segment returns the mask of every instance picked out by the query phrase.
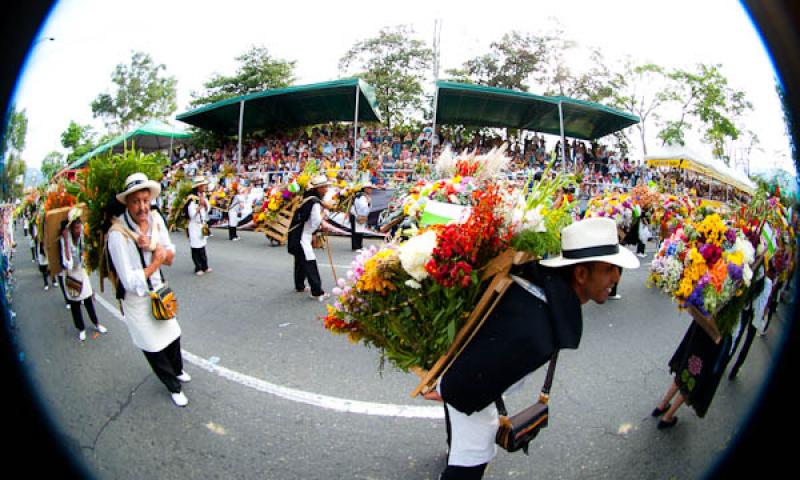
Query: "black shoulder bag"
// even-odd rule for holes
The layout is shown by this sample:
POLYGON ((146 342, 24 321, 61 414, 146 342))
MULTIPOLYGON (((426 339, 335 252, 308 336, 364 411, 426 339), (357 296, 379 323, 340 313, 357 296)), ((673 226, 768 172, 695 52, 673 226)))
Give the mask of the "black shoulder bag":
POLYGON ((544 383, 537 402, 516 415, 509 417, 501 396, 496 402, 497 407, 500 414, 498 430, 496 434, 496 443, 505 450, 512 452, 522 449, 527 455, 529 443, 538 435, 540 429, 547 427, 549 414, 548 403, 550 390, 557 361, 558 352, 556 351, 550 359, 544 383))
MULTIPOLYGON (((509 452, 514 452, 521 449, 528 455, 528 445, 538 434, 541 429, 547 427, 549 415, 549 395, 557 362, 558 350, 556 350, 550 358, 545 380, 537 402, 516 415, 509 417, 503 401, 502 396, 495 402, 500 416, 498 429, 495 440, 498 445, 509 452)), ((548 303, 546 296, 541 289, 524 279, 511 274, 512 279, 525 290, 546 303, 548 303)))

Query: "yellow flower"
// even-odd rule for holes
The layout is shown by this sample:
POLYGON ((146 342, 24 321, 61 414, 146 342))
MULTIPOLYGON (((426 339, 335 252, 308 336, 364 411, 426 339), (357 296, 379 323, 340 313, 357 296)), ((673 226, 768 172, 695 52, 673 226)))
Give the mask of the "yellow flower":
POLYGON ((739 266, 742 266, 744 260, 744 256, 742 252, 740 251, 735 251, 735 252, 728 254, 727 255, 727 261, 735 264, 739 266))
POLYGON ((308 184, 309 180, 310 180, 309 175, 305 174, 302 174, 297 177, 297 182, 301 187, 305 188, 308 184))

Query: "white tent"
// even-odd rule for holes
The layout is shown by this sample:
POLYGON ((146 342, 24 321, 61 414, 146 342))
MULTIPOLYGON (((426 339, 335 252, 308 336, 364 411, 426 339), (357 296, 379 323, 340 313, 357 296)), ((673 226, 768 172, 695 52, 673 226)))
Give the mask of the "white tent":
POLYGON ((655 167, 664 166, 689 170, 714 179, 720 182, 734 187, 752 195, 758 187, 745 174, 729 167, 719 160, 706 158, 685 147, 677 146, 669 146, 656 153, 645 156, 645 161, 648 166, 655 167))

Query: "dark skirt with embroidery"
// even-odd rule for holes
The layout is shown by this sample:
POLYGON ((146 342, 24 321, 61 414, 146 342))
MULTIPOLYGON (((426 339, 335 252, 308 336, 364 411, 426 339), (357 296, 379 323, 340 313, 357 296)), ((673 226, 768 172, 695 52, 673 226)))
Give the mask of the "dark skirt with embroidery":
POLYGON ((700 418, 704 417, 712 401, 730 358, 731 343, 732 339, 730 335, 723 336, 717 345, 696 322, 692 322, 679 346, 673 355, 669 363, 670 370, 686 401, 695 411, 700 418))

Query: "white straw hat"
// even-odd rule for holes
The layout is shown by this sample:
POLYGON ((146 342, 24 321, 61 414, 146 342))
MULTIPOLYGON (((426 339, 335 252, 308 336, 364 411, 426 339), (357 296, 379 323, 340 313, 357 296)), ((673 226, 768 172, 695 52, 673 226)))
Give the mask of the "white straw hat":
POLYGON ((308 187, 311 189, 320 187, 325 186, 330 186, 331 184, 327 176, 323 175, 315 175, 310 181, 308 187))
POLYGON ((638 258, 629 250, 619 245, 616 223, 613 219, 598 217, 592 217, 572 224, 564 228, 561 233, 561 244, 562 252, 558 257, 542 260, 541 265, 548 267, 558 267, 595 261, 609 263, 623 268, 634 269, 640 266, 638 258))
POLYGON ((210 183, 209 182, 203 175, 194 177, 193 181, 192 186, 193 189, 203 185, 207 185, 210 183))
POLYGON ((149 180, 147 176, 143 173, 135 173, 128 176, 125 181, 125 190, 115 196, 120 203, 125 203, 126 197, 130 194, 140 190, 147 189, 151 190, 151 197, 154 198, 160 194, 161 190, 161 184, 153 180, 149 180))

